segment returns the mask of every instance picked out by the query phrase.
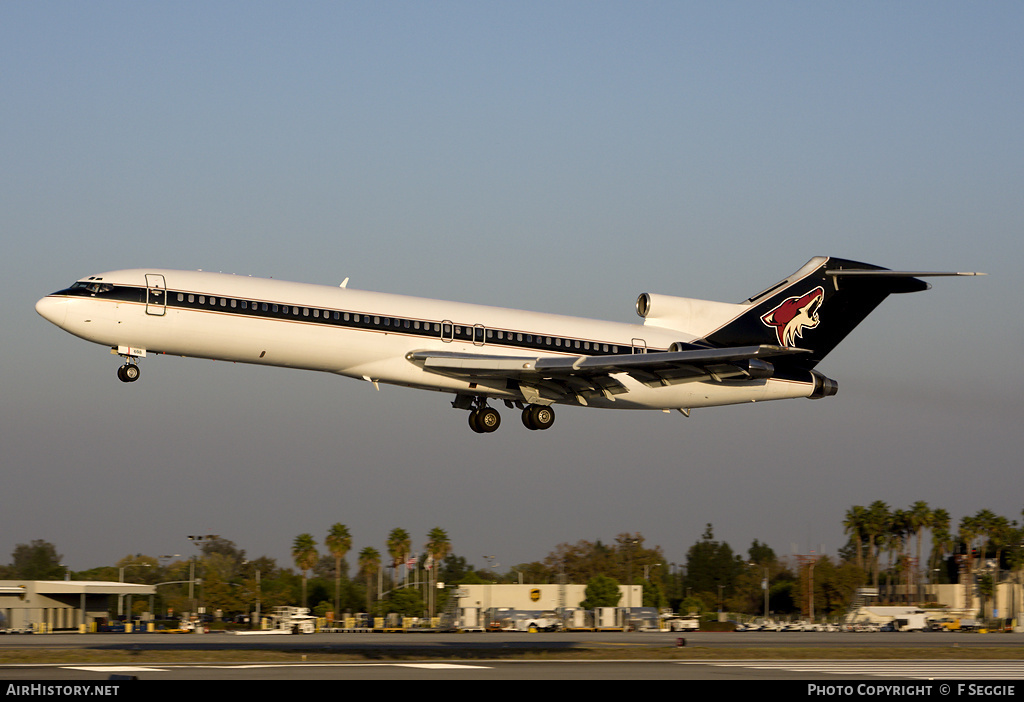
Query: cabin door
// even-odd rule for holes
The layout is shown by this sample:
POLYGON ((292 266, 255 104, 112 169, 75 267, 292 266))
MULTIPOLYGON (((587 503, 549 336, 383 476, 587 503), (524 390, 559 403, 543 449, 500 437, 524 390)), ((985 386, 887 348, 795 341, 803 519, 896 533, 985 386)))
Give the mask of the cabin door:
POLYGON ((146 274, 146 314, 156 316, 161 316, 165 315, 166 309, 166 284, 163 274, 146 274))

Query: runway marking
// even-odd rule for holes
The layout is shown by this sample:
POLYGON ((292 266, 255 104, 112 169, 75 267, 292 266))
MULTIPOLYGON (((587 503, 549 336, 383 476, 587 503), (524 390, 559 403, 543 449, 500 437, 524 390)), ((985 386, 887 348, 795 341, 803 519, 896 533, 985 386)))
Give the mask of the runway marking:
POLYGON ((92 672, 117 673, 148 672, 167 672, 167 668, 129 666, 62 666, 62 668, 70 670, 78 670, 92 672))
POLYGON ((1003 661, 957 661, 935 660, 878 661, 872 660, 823 660, 814 661, 680 661, 680 665, 708 665, 718 667, 733 667, 772 670, 783 670, 796 673, 820 673, 840 675, 860 675, 922 679, 1024 679, 1024 661, 1009 660, 1003 661))
POLYGON ((60 666, 64 669, 94 672, 120 673, 137 672, 166 672, 172 669, 189 668, 236 669, 248 669, 304 667, 399 667, 440 670, 479 669, 489 668, 493 666, 438 663, 333 663, 295 662, 297 663, 218 665, 175 664, 162 667, 104 666, 60 666))

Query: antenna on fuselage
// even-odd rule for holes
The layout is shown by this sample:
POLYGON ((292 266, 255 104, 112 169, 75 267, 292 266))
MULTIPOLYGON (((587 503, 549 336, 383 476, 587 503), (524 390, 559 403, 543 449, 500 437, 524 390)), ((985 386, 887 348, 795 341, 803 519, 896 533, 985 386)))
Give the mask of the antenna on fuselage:
POLYGON ((342 282, 339 287, 342 288, 346 288, 349 281, 349 277, 346 277, 342 282))

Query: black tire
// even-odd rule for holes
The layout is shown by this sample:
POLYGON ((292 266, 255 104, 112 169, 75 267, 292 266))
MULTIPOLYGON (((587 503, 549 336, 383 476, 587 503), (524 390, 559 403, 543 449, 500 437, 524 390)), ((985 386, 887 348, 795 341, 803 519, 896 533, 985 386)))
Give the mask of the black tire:
POLYGON ((538 430, 545 430, 549 428, 553 425, 555 418, 554 412, 550 407, 546 406, 535 405, 532 414, 532 421, 538 430))
POLYGON ((125 382, 135 382, 140 377, 140 368, 135 364, 130 363, 123 366, 123 374, 125 382))
POLYGON ((496 410, 490 407, 484 407, 476 411, 477 417, 477 424, 484 433, 491 433, 497 430, 501 422, 501 416, 496 410))
POLYGON ((550 428, 554 421, 555 417, 553 409, 547 406, 539 405, 529 405, 524 409, 522 417, 524 425, 529 429, 534 430, 544 430, 550 428))
POLYGON ((528 405, 522 412, 522 421, 525 427, 530 430, 536 430, 537 428, 534 424, 532 417, 534 405, 528 405))

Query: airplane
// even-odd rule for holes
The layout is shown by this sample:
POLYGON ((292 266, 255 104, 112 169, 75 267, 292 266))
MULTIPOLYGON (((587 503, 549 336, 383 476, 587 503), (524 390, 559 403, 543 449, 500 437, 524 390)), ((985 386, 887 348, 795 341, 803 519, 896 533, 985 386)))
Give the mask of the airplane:
POLYGON ((726 303, 648 293, 639 295, 635 308, 643 323, 631 324, 350 289, 347 279, 338 287, 200 271, 156 269, 119 270, 88 276, 37 301, 38 314, 71 334, 107 347, 125 360, 116 373, 123 383, 139 380, 139 359, 155 353, 328 372, 365 381, 454 394, 453 407, 469 411, 470 429, 483 435, 498 429, 502 415, 487 403, 494 400, 521 411, 523 424, 530 430, 547 430, 555 420, 553 405, 674 411, 690 416, 691 409, 792 398, 819 399, 837 394, 838 383, 817 370, 818 363, 889 294, 917 292, 932 287, 922 277, 985 275, 980 273, 896 271, 840 258, 815 257, 793 274, 741 303, 726 303))

